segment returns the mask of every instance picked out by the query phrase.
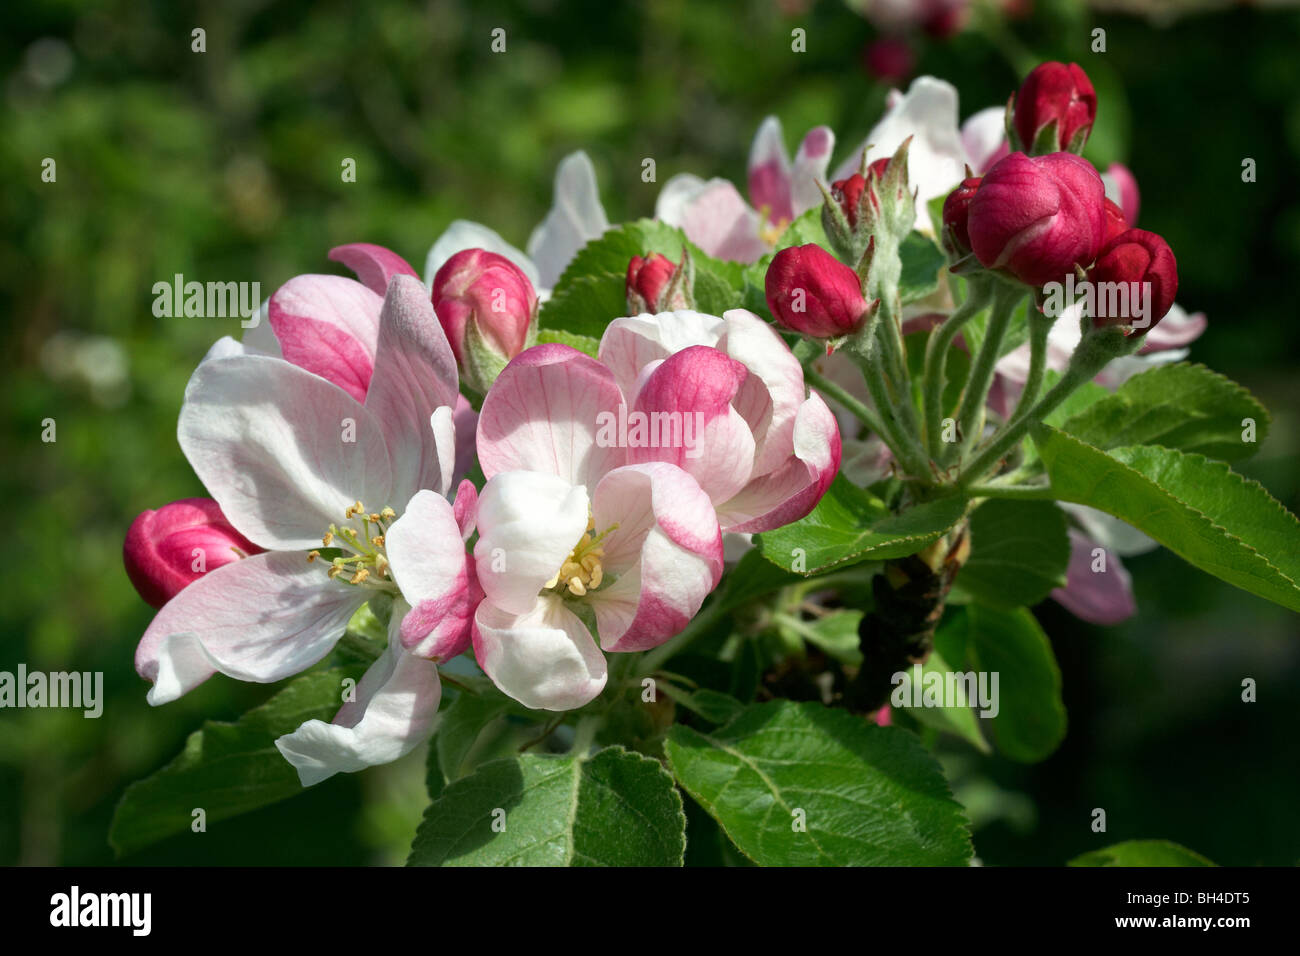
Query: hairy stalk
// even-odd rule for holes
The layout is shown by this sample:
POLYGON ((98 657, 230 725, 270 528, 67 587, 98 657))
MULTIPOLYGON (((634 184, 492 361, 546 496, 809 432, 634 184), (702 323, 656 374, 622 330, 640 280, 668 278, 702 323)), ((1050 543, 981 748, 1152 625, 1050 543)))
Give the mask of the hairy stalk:
POLYGON ((942 448, 940 438, 942 414, 942 395, 948 350, 963 326, 983 309, 992 293, 989 279, 973 276, 968 284, 968 297, 944 322, 932 332, 927 345, 923 379, 923 402, 926 425, 925 429, 928 449, 931 458, 938 461, 942 448))
MULTIPOLYGON (((996 363, 1000 357, 1001 345, 1016 306, 1025 293, 1024 287, 1001 283, 993 293, 992 309, 981 347, 971 370, 957 416, 961 455, 965 456, 980 437, 987 394, 993 379, 996 363)), ((944 458, 952 457, 950 448, 944 458)))
POLYGON ((1028 319, 1029 339, 1031 351, 1029 368, 1024 388, 1016 407, 1008 420, 1008 424, 1016 421, 1032 408, 1038 397, 1045 373, 1048 336, 1054 321, 1031 308, 1028 319))

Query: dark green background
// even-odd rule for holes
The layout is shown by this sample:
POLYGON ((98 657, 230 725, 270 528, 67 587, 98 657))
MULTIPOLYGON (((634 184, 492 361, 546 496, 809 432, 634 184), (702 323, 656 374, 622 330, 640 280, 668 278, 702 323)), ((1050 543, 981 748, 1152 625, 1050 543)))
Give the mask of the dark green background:
MULTIPOLYGON (((791 147, 807 127, 825 122, 837 129, 842 155, 878 118, 885 91, 860 66, 874 28, 840 2, 434 2, 8 3, 0 17, 0 314, 4 315, 3 584, 0 588, 0 669, 103 670, 108 702, 97 722, 60 710, 0 712, 0 863, 110 863, 105 830, 122 787, 168 760, 203 717, 231 719, 269 690, 216 678, 175 704, 150 710, 130 660, 150 614, 121 571, 120 540, 137 511, 201 491, 173 439, 185 379, 212 340, 235 329, 235 320, 154 318, 151 285, 178 272, 199 280, 261 281, 264 296, 295 273, 335 270, 324 256, 332 244, 364 240, 390 245, 421 270, 429 244, 454 217, 486 222, 520 247, 549 204, 554 163, 577 147, 593 156, 610 220, 651 214, 659 185, 641 183, 641 159, 655 157, 660 184, 679 170, 742 180, 750 138, 767 112, 781 116, 791 147), (114 354, 126 358, 126 380, 90 385, 114 354), (807 53, 790 52, 790 29, 807 29, 807 53), (57 159, 58 183, 40 182, 41 159, 57 159), (357 159, 358 182, 340 182, 341 158, 357 159), (191 53, 190 29, 207 29, 207 53, 191 53), (489 32, 507 29, 507 53, 490 53, 489 32), (57 419, 58 442, 39 441, 44 418, 57 419)), ((1247 384, 1276 414, 1271 438, 1246 468, 1295 511, 1300 502, 1296 439, 1297 263, 1300 259, 1300 14, 1243 9, 1199 15, 1164 26, 1041 0, 1030 18, 1005 25, 982 14, 975 27, 943 44, 916 37, 920 71, 946 77, 961 89, 964 115, 1003 100, 1037 59, 1077 59, 1097 82, 1102 110, 1090 157, 1128 162, 1142 184, 1141 226, 1165 234, 1180 260, 1180 303, 1211 318, 1192 356, 1247 384), (1107 29, 1107 53, 1088 51, 1092 26, 1107 29), (1241 183, 1242 158, 1257 159, 1258 182, 1241 183)), ((958 757, 956 784, 978 818, 977 853, 986 864, 1054 863, 1120 839, 1167 837, 1230 865, 1300 861, 1294 698, 1300 687, 1297 617, 1158 554, 1130 561, 1142 613, 1122 628, 1091 629, 1049 603, 1038 610, 1060 657, 1071 728, 1061 752, 1036 768, 958 757), (1240 680, 1259 681, 1259 703, 1240 703, 1240 680), (1107 809, 1108 833, 1091 833, 1091 808, 1107 809)), ((162 844, 135 862, 357 863, 401 861, 423 803, 418 753, 393 767, 335 779, 296 800, 162 844)))

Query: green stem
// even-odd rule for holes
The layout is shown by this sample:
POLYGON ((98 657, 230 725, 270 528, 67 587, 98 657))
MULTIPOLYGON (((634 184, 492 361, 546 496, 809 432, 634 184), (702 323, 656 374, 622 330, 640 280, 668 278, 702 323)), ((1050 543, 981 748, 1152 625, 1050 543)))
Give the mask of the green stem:
POLYGON ((1002 343, 1016 305, 1025 293, 1024 287, 1001 283, 994 291, 991 314, 979 352, 971 369, 957 417, 962 457, 978 441, 982 427, 984 408, 988 391, 993 379, 996 363, 1000 357, 1002 343))
POLYGON ((995 483, 973 484, 964 488, 964 493, 972 497, 1004 498, 1026 500, 1053 500, 1057 497, 1056 492, 1048 485, 1020 485, 995 483))
POLYGON ((928 480, 930 476, 928 460, 915 435, 908 433, 895 408, 881 366, 885 363, 854 353, 865 378, 872 399, 882 416, 886 431, 882 436, 893 452, 895 457, 908 473, 921 480, 928 480))
POLYGON ((683 630, 666 642, 644 653, 640 658, 639 675, 643 677, 652 675, 661 669, 664 663, 683 650, 696 639, 706 632, 722 615, 722 603, 716 595, 711 602, 687 624, 683 630))
POLYGON ((804 371, 805 381, 845 407, 869 429, 878 436, 884 437, 885 433, 884 423, 876 412, 864 403, 860 401, 840 385, 826 378, 809 366, 804 371))
POLYGON ((984 308, 992 292, 988 279, 970 279, 967 299, 938 327, 931 334, 926 350, 923 383, 923 400, 928 448, 931 458, 938 461, 942 447, 941 441, 942 399, 947 353, 960 329, 984 308))
POLYGON ((1037 400, 1045 373, 1048 335, 1054 321, 1031 308, 1029 315, 1030 363, 1023 392, 1008 422, 1014 422, 1029 411, 1037 400))
POLYGON ((917 448, 924 454, 919 443, 919 428, 914 406, 910 376, 906 356, 906 349, 901 329, 901 318, 895 296, 882 300, 882 316, 879 330, 888 364, 887 375, 896 395, 900 424, 907 434, 918 436, 917 448))

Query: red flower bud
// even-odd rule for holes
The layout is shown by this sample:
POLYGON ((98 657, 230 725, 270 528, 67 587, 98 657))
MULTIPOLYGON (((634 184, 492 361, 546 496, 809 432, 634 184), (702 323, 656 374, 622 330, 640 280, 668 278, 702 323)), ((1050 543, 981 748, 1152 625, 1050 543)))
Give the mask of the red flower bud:
POLYGON ((1128 230, 1131 226, 1127 221, 1121 208, 1107 197, 1104 201, 1104 213, 1105 227, 1103 243, 1108 242, 1116 236, 1128 230))
MULTIPOLYGON (((831 195, 838 203, 852 229, 858 226, 858 215, 861 199, 868 186, 868 179, 858 173, 854 173, 848 178, 834 181, 831 186, 831 195)), ((874 175, 878 181, 884 177, 891 157, 883 157, 868 165, 868 176, 874 175)), ((876 198, 871 195, 870 200, 878 206, 876 198)))
POLYGON ((128 576, 141 597, 153 607, 160 608, 177 593, 205 573, 249 555, 260 553, 264 550, 248 541, 226 519, 216 501, 208 498, 189 498, 170 503, 156 510, 143 511, 130 525, 123 547, 123 559, 128 576))
POLYGON ((1097 97, 1091 82, 1082 68, 1073 63, 1047 62, 1039 65, 1027 76, 1015 97, 1013 125, 1025 150, 1032 150, 1041 130, 1054 120, 1057 124, 1054 150, 1068 150, 1075 144, 1080 151, 1095 120, 1097 109, 1097 97), (1076 136, 1081 136, 1080 143, 1073 144, 1076 136))
POLYGON ((537 307, 537 296, 529 279, 515 264, 503 256, 481 249, 466 249, 454 255, 438 270, 433 282, 432 302, 458 362, 464 365, 466 354, 465 348, 468 323, 473 320, 479 333, 491 349, 508 361, 525 349, 537 307))
POLYGON ((898 36, 885 36, 868 44, 863 51, 863 64, 868 74, 878 80, 890 82, 902 82, 911 75, 915 67, 915 55, 907 41, 898 36))
POLYGON ((946 198, 943 206, 942 217, 946 236, 955 247, 954 251, 963 254, 970 252, 970 240, 968 228, 968 219, 970 203, 982 181, 982 177, 971 177, 963 180, 946 198))
POLYGON ((633 256, 629 263, 626 278, 626 296, 630 314, 653 313, 669 310, 665 302, 661 308, 661 299, 671 280, 677 267, 676 263, 659 253, 652 253, 647 257, 633 256))
POLYGON ((1036 286, 1062 279, 1077 266, 1091 264, 1104 239, 1104 186, 1095 169, 1087 161, 1070 153, 1055 153, 1033 158, 1018 152, 1003 158, 985 175, 968 208, 968 233, 972 251, 986 268, 1006 270, 1026 284, 1036 286))
POLYGON ((868 304, 862 295, 860 281, 856 273, 816 244, 785 248, 775 255, 766 273, 765 288, 767 302, 774 317, 786 328, 814 338, 833 338, 846 335, 858 330, 869 315, 868 304))
POLYGON ((1157 234, 1138 229, 1128 229, 1104 245, 1087 277, 1093 285, 1095 298, 1094 323, 1097 327, 1134 325, 1137 333, 1144 334, 1167 314, 1173 303, 1178 287, 1177 264, 1173 253, 1164 239, 1157 234), (1099 287, 1103 283, 1128 283, 1127 296, 1112 297, 1099 287), (1117 303, 1128 308, 1115 309, 1117 303))

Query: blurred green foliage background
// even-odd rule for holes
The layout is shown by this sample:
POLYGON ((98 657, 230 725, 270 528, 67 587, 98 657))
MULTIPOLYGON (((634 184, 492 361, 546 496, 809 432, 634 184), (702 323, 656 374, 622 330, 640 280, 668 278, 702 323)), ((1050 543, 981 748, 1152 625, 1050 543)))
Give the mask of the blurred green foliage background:
MULTIPOLYGON (((151 617, 121 570, 121 537, 138 511, 202 492, 173 438, 185 380, 212 340, 237 330, 237 319, 154 318, 151 285, 172 278, 261 282, 264 297, 295 273, 339 271, 324 256, 331 245, 361 240, 388 244, 421 269, 429 245, 453 218, 486 222, 520 247, 548 206, 555 162, 578 147, 593 156, 611 221, 651 214, 659 185, 641 182, 642 158, 654 157, 660 183, 681 170, 742 180, 750 138, 766 113, 782 117, 791 147, 810 125, 831 123, 844 153, 877 119, 887 90, 862 65, 875 28, 840 0, 666 0, 662 2, 443 0, 162 2, 49 0, 6 5, 0 16, 0 311, 4 325, 2 492, 7 560, 0 598, 0 669, 104 671, 106 706, 98 721, 62 710, 0 710, 0 864, 111 863, 105 831, 123 786, 168 761, 203 718, 232 719, 271 691, 217 677, 178 702, 152 710, 131 664, 134 645, 151 617), (506 28, 507 52, 491 53, 490 31, 506 28), (791 52, 793 28, 807 30, 807 53, 791 52), (357 182, 340 182, 343 158, 356 159, 357 182), (57 183, 40 181, 43 158, 57 161, 57 183), (192 28, 206 29, 206 53, 191 52, 192 28), (56 419, 57 442, 40 441, 45 418, 56 419)), ((967 30, 945 41, 910 35, 919 73, 939 74, 962 90, 963 116, 1004 99, 1038 59, 1076 59, 1097 82, 1102 110, 1089 158, 1127 161, 1142 187, 1141 225, 1165 234, 1180 259, 1180 303, 1211 318, 1191 356, 1243 382, 1276 413, 1271 438, 1244 470, 1298 509, 1296 264, 1300 262, 1300 12, 1237 8, 1155 23, 1062 0, 1040 0, 1012 21, 981 4, 967 30), (1105 54, 1089 51, 1093 26, 1108 31, 1105 54), (1244 157, 1258 161, 1258 182, 1241 182, 1244 157)), ((1122 839, 1168 837, 1227 864, 1300 862, 1300 739, 1291 731, 1300 665, 1297 617, 1157 553, 1130 561, 1142 612, 1122 628, 1092 629, 1050 603, 1037 609, 1061 659, 1071 730, 1062 750, 1037 767, 951 754, 954 781, 976 820, 976 852, 986 864, 1053 863, 1122 839), (1240 703, 1240 680, 1259 681, 1259 703, 1240 703), (1090 831, 1092 808, 1107 809, 1108 833, 1090 831)), ((393 767, 336 778, 290 802, 168 841, 127 863, 349 863, 401 861, 424 802, 420 752, 393 767)))

